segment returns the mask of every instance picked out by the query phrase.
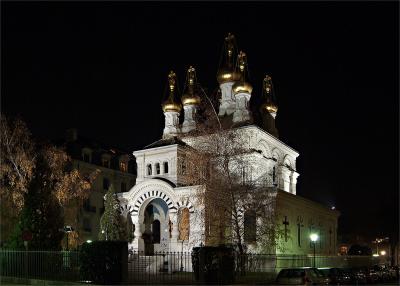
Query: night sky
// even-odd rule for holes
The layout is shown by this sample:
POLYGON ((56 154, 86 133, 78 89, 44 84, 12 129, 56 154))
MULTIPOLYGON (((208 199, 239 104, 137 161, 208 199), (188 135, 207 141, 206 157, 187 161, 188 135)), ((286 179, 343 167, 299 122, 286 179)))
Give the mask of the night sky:
POLYGON ((1 111, 10 116, 20 115, 28 124, 34 135, 40 138, 57 139, 63 136, 65 129, 75 126, 82 135, 132 152, 161 138, 164 120, 160 105, 165 91, 167 74, 171 69, 175 70, 182 88, 185 72, 189 65, 195 65, 199 82, 211 92, 217 88, 216 74, 224 37, 229 31, 236 35, 239 47, 248 54, 250 81, 254 87, 252 97, 261 97, 262 80, 267 72, 273 79, 279 107, 277 122, 281 140, 300 152, 296 167, 300 175, 298 182, 298 194, 330 206, 334 205, 342 213, 339 223, 339 234, 360 234, 373 237, 379 235, 391 236, 398 232, 399 176, 398 160, 399 126, 398 78, 399 74, 399 8, 398 2, 373 2, 245 3, 193 3, 77 2, 63 3, 59 2, 23 3, 1 2, 1 45, 1 111))

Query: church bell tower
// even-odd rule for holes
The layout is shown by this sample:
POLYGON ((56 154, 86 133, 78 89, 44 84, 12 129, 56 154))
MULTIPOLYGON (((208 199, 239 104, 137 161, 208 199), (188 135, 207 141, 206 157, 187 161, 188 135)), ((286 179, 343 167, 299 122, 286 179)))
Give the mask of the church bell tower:
POLYGON ((180 132, 179 121, 179 117, 182 107, 181 103, 177 100, 177 78, 175 72, 171 71, 168 76, 169 95, 168 95, 167 99, 163 102, 162 107, 165 117, 165 127, 163 133, 163 138, 167 138, 169 137, 178 135, 180 132))
POLYGON ((220 86, 221 94, 221 98, 219 110, 219 116, 230 115, 234 113, 236 105, 232 93, 232 86, 234 85, 235 81, 239 79, 239 74, 235 70, 235 61, 237 52, 236 43, 234 35, 229 33, 225 38, 224 47, 222 53, 222 59, 217 75, 217 79, 220 86))
POLYGON ((278 131, 275 125, 275 119, 277 114, 278 108, 276 102, 275 95, 273 87, 272 78, 268 75, 266 75, 263 81, 263 92, 262 90, 263 98, 263 102, 261 105, 260 110, 263 122, 264 128, 271 134, 276 137, 278 137, 278 131))
POLYGON ((240 76, 239 80, 232 86, 232 90, 236 103, 236 107, 233 116, 233 121, 234 123, 250 121, 251 119, 249 108, 249 104, 251 93, 253 88, 250 83, 248 83, 246 78, 247 76, 247 58, 245 53, 241 51, 238 56, 237 64, 238 66, 238 72, 240 76))
POLYGON ((187 77, 183 96, 182 97, 182 102, 184 110, 184 121, 182 125, 182 133, 186 133, 196 129, 196 123, 195 116, 199 105, 201 101, 196 89, 197 85, 196 76, 196 72, 194 68, 190 66, 187 72, 187 77))

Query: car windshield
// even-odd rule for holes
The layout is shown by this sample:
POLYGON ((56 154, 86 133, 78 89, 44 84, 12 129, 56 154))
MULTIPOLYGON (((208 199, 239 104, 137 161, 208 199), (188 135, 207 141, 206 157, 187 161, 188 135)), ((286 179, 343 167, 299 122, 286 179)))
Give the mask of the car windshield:
POLYGON ((330 273, 330 269, 317 269, 324 274, 326 276, 328 276, 330 273))

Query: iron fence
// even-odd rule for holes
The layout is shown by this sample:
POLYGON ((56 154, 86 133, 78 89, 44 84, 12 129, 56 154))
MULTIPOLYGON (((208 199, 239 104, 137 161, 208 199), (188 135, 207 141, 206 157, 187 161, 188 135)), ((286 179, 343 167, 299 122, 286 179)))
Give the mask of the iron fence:
POLYGON ((137 251, 133 252, 130 252, 128 260, 128 282, 136 284, 186 284, 195 282, 192 266, 192 259, 191 252, 156 252, 152 255, 145 255, 144 252, 137 251))
MULTIPOLYGON (((0 254, 0 276, 61 281, 79 281, 79 253, 75 251, 27 251, 5 250, 1 249, 0 254)), ((130 251, 128 259, 128 271, 127 284, 196 284, 191 252, 156 252, 152 255, 147 255, 143 252, 134 252, 130 251)), ((235 283, 242 284, 264 284, 274 281, 277 274, 282 268, 303 267, 309 267, 313 265, 313 255, 297 255, 249 254, 239 255, 234 256, 234 266, 235 283)), ((350 256, 320 256, 316 255, 316 267, 347 267, 371 266, 377 262, 374 257, 350 256)))
POLYGON ((60 281, 79 281, 79 257, 78 252, 74 251, 28 251, 6 250, 2 249, 0 252, 0 275, 3 277, 12 277, 30 279, 57 280, 60 281))

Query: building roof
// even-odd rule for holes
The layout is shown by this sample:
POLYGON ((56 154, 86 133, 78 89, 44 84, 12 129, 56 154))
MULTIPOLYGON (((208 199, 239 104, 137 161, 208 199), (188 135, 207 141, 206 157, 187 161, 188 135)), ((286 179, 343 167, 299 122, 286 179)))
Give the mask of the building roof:
POLYGON ((161 139, 150 144, 144 147, 143 149, 149 149, 153 148, 166 146, 173 145, 187 146, 187 144, 177 137, 175 136, 170 138, 165 139, 161 139))

